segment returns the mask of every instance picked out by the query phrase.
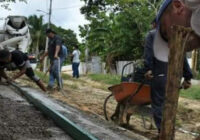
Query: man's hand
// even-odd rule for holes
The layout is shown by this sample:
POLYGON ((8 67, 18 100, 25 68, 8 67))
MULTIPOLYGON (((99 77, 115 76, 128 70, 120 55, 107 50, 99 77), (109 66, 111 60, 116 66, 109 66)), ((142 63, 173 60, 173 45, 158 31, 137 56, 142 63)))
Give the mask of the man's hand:
POLYGON ((39 60, 40 60, 41 64, 43 62, 44 58, 42 55, 39 60))
POLYGON ((58 59, 59 58, 56 54, 54 57, 54 59, 58 59))
POLYGON ((191 87, 191 81, 189 80, 184 80, 182 84, 182 87, 185 89, 187 89, 191 87))
POLYGON ((41 64, 44 60, 44 59, 48 54, 48 52, 45 52, 40 58, 40 60, 41 64))
POLYGON ((146 72, 145 75, 144 75, 147 80, 151 80, 153 78, 152 71, 150 70, 146 72))

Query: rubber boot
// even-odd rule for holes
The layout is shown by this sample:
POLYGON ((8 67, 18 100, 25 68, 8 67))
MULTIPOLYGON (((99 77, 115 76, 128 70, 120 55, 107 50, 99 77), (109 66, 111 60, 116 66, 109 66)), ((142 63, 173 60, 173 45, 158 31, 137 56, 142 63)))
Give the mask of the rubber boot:
POLYGON ((47 90, 41 80, 40 80, 37 82, 36 83, 40 88, 41 89, 45 92, 47 91, 47 90))

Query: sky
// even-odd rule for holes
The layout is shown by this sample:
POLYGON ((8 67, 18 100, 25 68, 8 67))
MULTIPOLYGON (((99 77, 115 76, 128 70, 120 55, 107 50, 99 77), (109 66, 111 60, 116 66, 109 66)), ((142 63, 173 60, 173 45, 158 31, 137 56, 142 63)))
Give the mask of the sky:
MULTIPOLYGON (((79 30, 78 26, 81 25, 87 24, 88 22, 80 12, 80 8, 84 5, 84 2, 79 0, 53 0, 52 7, 52 14, 51 21, 52 23, 65 29, 70 29, 74 31, 77 35, 78 40, 81 41, 81 39, 79 36, 79 30)), ((9 15, 22 15, 27 17, 31 15, 44 15, 44 21, 47 22, 48 20, 48 12, 50 0, 27 0, 27 3, 22 2, 12 3, 10 4, 9 8, 11 9, 10 11, 6 10, 1 7, 0 8, 0 18, 3 18, 8 16, 9 15), (38 12, 37 9, 44 11, 45 12, 38 12)))

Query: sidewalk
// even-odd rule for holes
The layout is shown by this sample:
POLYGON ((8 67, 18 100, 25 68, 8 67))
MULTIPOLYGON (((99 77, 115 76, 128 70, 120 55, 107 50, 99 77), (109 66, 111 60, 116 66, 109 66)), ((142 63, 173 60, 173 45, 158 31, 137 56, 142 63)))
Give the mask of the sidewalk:
POLYGON ((200 80, 196 80, 192 79, 191 81, 192 85, 199 85, 200 87, 200 80))

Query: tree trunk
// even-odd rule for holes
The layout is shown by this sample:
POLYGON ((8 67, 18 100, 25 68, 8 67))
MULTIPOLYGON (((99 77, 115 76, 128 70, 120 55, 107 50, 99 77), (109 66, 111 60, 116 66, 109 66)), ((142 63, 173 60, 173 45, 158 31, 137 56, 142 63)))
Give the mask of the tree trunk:
POLYGON ((181 81, 183 70, 183 64, 185 53, 185 46, 189 36, 191 30, 183 27, 178 26, 174 26, 172 29, 172 35, 169 42, 170 51, 169 56, 168 71, 167 80, 166 91, 164 109, 162 122, 162 126, 160 135, 159 140, 174 140, 175 134, 175 127, 176 113, 178 104, 179 92, 181 81))

